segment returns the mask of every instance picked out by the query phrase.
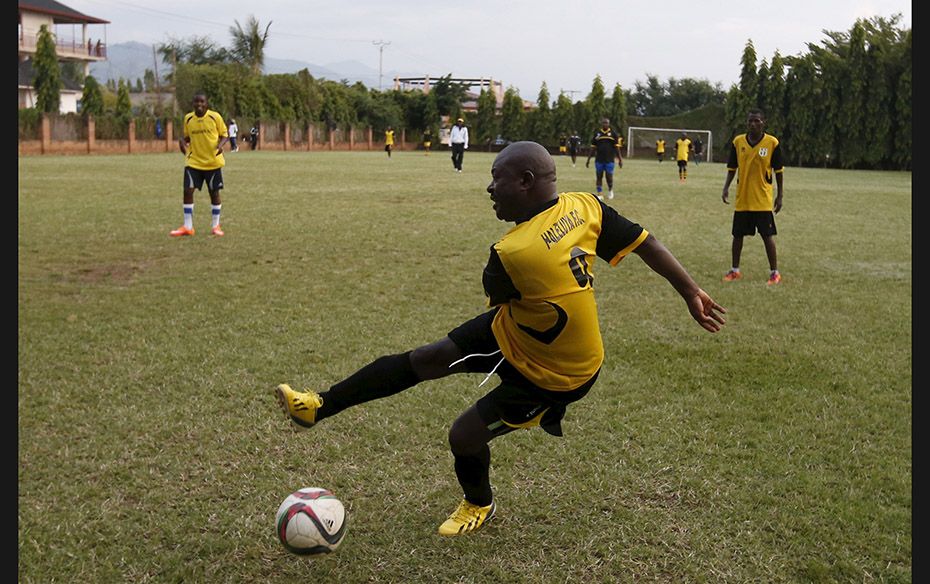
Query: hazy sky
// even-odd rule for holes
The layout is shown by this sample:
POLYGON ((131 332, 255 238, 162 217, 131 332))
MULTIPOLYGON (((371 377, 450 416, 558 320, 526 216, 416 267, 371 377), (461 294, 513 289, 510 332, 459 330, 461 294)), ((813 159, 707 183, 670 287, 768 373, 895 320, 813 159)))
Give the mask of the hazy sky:
POLYGON ((254 15, 263 26, 271 21, 266 56, 304 61, 323 66, 352 59, 379 71, 379 47, 374 41, 390 42, 381 51, 384 88, 392 87, 391 71, 417 76, 490 77, 517 88, 524 99, 535 101, 544 80, 553 99, 564 89, 576 100, 585 96, 599 73, 609 95, 616 83, 629 90, 652 74, 664 82, 671 78, 693 78, 721 84, 724 90, 738 81, 741 54, 751 38, 759 60, 770 61, 776 50, 783 56, 807 53, 807 43, 821 44, 824 30, 847 32, 858 18, 901 14, 903 28, 912 28, 911 3, 905 0, 783 0, 776 2, 751 2, 726 0, 666 0, 662 2, 590 0, 582 3, 569 0, 461 0, 457 2, 398 0, 267 0, 182 1, 178 0, 59 0, 75 10, 110 21, 106 28, 108 43, 134 42, 155 43, 206 35, 225 47, 230 41, 229 27, 254 15))

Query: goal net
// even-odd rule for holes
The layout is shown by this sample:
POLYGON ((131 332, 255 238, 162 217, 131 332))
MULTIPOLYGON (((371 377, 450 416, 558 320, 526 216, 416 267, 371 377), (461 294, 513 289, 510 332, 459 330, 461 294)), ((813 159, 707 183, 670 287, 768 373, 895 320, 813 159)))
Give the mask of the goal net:
POLYGON ((665 158, 674 159, 675 155, 675 141, 684 133, 694 143, 699 137, 703 144, 700 154, 700 161, 710 161, 710 155, 713 146, 711 130, 703 130, 676 128, 629 127, 626 145, 626 157, 631 158, 636 156, 643 157, 649 156, 656 157, 656 142, 660 139, 665 139, 665 158))

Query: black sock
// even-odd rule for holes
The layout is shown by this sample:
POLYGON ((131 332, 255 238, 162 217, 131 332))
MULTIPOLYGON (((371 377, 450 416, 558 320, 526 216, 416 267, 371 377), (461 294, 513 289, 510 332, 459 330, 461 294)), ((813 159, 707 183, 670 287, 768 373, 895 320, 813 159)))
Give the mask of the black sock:
POLYGON ((320 394, 323 400, 323 404, 316 414, 317 421, 355 405, 396 394, 417 384, 421 381, 414 371, 410 361, 410 351, 401 354, 384 356, 363 367, 346 379, 332 386, 329 390, 320 394))
POLYGON ((483 507, 491 504, 493 497, 489 479, 490 453, 489 447, 486 445, 478 455, 474 456, 455 455, 455 473, 464 493, 465 499, 471 503, 483 507))

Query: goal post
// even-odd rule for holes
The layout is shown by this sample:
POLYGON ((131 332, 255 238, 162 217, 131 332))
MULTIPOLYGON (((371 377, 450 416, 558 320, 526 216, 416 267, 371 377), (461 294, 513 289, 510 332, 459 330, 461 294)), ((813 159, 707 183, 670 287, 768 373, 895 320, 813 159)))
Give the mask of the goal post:
POLYGON ((634 158, 637 153, 641 156, 654 156, 656 151, 656 140, 661 138, 666 141, 665 148, 667 155, 674 154, 675 141, 679 138, 682 133, 686 134, 694 141, 695 137, 700 137, 704 144, 701 161, 710 161, 713 147, 713 140, 712 131, 706 130, 675 128, 631 127, 628 130, 626 145, 626 158, 634 158))

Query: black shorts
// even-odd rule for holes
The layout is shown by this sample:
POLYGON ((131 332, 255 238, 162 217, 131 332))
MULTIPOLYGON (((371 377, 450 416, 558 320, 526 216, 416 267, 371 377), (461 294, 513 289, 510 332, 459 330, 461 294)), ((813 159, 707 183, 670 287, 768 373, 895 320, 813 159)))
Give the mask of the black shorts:
POLYGON ((777 235, 777 231, 774 219, 774 213, 770 211, 738 211, 734 213, 732 227, 732 234, 734 237, 749 236, 754 236, 757 229, 761 236, 772 236, 777 235))
POLYGON ((392 150, 392 145, 388 144, 386 144, 384 148, 384 150, 389 152, 390 151, 392 150))
POLYGON ((200 191, 205 181, 207 185, 208 191, 213 192, 223 189, 223 180, 221 168, 210 170, 202 170, 189 167, 185 167, 184 174, 183 185, 185 189, 193 188, 200 191))
POLYGON ((677 163, 679 168, 685 168, 687 165, 687 160, 678 160, 677 163))
POLYGON ((565 413, 567 405, 584 397, 596 381, 599 371, 580 387, 570 391, 553 391, 539 387, 525 377, 502 357, 498 343, 492 332, 491 326, 497 307, 462 324, 448 333, 449 337, 467 357, 463 362, 468 372, 488 373, 492 371, 500 377, 501 383, 476 402, 476 408, 486 426, 496 435, 518 428, 527 428, 539 425, 548 433, 557 436, 562 436, 560 422, 565 413))

